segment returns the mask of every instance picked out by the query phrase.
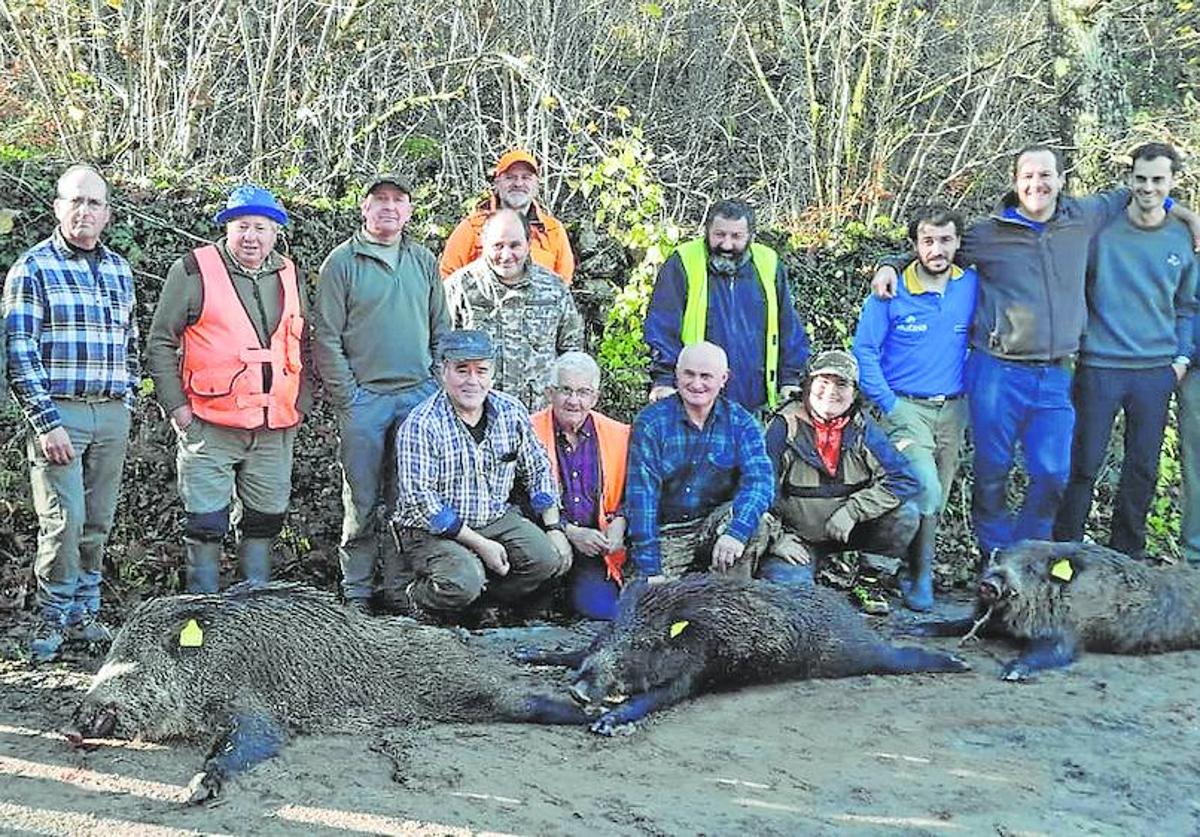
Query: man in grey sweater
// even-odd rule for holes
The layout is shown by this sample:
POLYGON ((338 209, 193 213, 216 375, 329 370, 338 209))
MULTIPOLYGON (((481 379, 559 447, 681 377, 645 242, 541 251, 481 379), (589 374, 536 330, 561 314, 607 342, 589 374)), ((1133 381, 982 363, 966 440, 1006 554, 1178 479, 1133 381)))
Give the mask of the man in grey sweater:
POLYGON ((1054 526, 1056 540, 1081 540, 1092 501, 1093 487, 1103 461, 1115 416, 1122 409, 1125 417, 1124 452, 1119 488, 1114 500, 1109 546, 1137 558, 1144 556, 1146 533, 1146 516, 1155 490, 1160 453, 1171 394, 1187 372, 1193 350, 1193 317, 1196 312, 1197 266, 1188 229, 1164 209, 1181 161, 1176 150, 1167 144, 1149 143, 1134 149, 1128 183, 1133 196, 1125 211, 1111 220, 1094 241, 1087 280, 1088 319, 1073 385, 1073 399, 1077 416, 1071 456, 1071 475, 1054 526))
POLYGON ((391 514, 396 502, 394 441, 397 429, 414 406, 439 390, 432 376, 434 349, 450 325, 442 284, 432 252, 403 236, 412 212, 411 187, 395 174, 382 174, 369 183, 361 205, 363 227, 331 252, 322 266, 313 307, 313 359, 328 395, 339 415, 344 517, 339 557, 345 601, 365 611, 373 594, 375 570, 383 545, 379 504, 391 514))

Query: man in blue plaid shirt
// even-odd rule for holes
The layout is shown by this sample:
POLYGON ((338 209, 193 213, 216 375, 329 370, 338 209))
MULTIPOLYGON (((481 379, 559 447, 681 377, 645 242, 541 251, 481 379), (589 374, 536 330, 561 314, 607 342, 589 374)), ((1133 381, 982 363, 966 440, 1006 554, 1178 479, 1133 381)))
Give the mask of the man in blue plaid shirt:
POLYGON ((31 639, 31 653, 37 661, 51 660, 66 640, 110 642, 112 633, 98 619, 103 551, 114 516, 129 433, 131 411, 139 379, 138 342, 132 274, 128 262, 99 242, 110 217, 108 184, 95 168, 74 164, 58 178, 54 211, 59 224, 52 235, 20 256, 7 273, 3 298, 8 380, 31 426, 27 442, 33 500, 40 520, 35 572, 41 619, 31 639))
MULTIPOLYGON (((711 557, 708 569, 749 578, 754 569, 746 549, 774 498, 774 472, 766 451, 762 429, 747 410, 721 394, 730 374, 724 349, 712 343, 702 342, 685 347, 677 359, 675 393, 644 408, 634 420, 630 441, 626 486, 626 510, 632 562, 638 574, 653 583, 697 569, 696 560, 711 557), (662 527, 698 522, 731 501, 731 517, 711 547, 711 555, 665 555, 662 546, 662 527)), ((708 545, 697 544, 706 554, 708 545)))
POLYGON ((399 493, 396 521, 401 549, 411 558, 416 579, 406 588, 413 616, 443 623, 478 601, 486 588, 489 598, 504 605, 528 604, 546 581, 563 576, 571 567, 572 553, 560 515, 559 492, 546 451, 534 433, 528 411, 515 397, 493 390, 495 348, 487 332, 457 329, 444 334, 438 344, 442 390, 414 408, 399 429, 396 441, 399 493), (540 518, 541 529, 508 502, 518 476, 526 489, 532 512, 540 518))

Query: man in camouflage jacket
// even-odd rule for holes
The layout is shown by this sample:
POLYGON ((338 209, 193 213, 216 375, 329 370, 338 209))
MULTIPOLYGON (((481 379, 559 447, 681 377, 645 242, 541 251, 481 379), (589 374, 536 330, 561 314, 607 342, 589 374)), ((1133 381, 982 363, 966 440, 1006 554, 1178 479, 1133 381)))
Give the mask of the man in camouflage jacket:
POLYGON ((486 331, 495 347, 495 388, 519 399, 531 411, 546 406, 545 393, 552 361, 563 352, 583 349, 583 322, 570 294, 558 275, 530 261, 528 219, 512 210, 500 210, 488 218, 481 232, 482 256, 446 278, 445 291, 454 327, 486 331))

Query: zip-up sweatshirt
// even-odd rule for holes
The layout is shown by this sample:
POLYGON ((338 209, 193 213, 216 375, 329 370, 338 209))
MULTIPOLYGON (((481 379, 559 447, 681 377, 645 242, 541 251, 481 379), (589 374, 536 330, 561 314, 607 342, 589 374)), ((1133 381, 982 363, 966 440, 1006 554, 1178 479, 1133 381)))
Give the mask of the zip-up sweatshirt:
POLYGON ((1017 204, 1015 193, 1006 194, 993 214, 968 228, 956 260, 960 265, 974 264, 980 277, 979 295, 972 333, 972 346, 999 358, 1024 361, 1056 361, 1077 353, 1087 320, 1085 284, 1091 238, 1113 218, 1124 210, 1130 196, 1126 188, 1081 198, 1059 197, 1055 214, 1042 224, 1008 214, 1003 210, 1017 204))

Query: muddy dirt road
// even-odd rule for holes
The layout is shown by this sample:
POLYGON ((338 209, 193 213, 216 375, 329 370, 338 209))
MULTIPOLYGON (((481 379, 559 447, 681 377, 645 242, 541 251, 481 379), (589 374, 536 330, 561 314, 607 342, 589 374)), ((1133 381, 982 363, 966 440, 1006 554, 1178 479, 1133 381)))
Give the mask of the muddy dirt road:
MULTIPOLYGON (((0 832, 170 835, 189 833, 330 834, 708 834, 785 835, 839 833, 1020 834, 1200 834, 1200 651, 1139 658, 1089 655, 1068 671, 1048 673, 1027 684, 1001 683, 997 671, 1012 650, 1000 643, 982 642, 961 652, 976 669, 967 674, 798 682, 708 695, 652 717, 630 735, 605 740, 580 729, 492 725, 433 725, 360 737, 316 736, 295 739, 282 754, 231 783, 217 804, 189 809, 177 801, 205 755, 203 745, 107 745, 90 752, 73 751, 56 735, 100 660, 82 657, 35 670, 15 657, 17 631, 10 623, 0 654, 0 832)), ((951 649, 953 641, 923 641, 951 649)))

